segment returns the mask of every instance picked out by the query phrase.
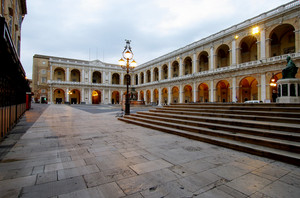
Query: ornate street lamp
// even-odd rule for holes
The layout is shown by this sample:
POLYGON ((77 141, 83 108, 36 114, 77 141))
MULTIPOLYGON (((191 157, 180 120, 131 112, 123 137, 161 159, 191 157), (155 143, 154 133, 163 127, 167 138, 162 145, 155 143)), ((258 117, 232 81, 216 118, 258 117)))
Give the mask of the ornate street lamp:
POLYGON ((130 115, 130 107, 129 90, 129 69, 131 69, 137 66, 137 64, 133 59, 133 53, 130 46, 130 40, 124 40, 126 41, 126 45, 125 48, 122 53, 123 59, 122 57, 119 61, 119 65, 124 68, 126 68, 127 76, 126 74, 127 88, 125 104, 125 115, 130 115), (129 64, 130 60, 132 60, 131 63, 130 62, 129 64))

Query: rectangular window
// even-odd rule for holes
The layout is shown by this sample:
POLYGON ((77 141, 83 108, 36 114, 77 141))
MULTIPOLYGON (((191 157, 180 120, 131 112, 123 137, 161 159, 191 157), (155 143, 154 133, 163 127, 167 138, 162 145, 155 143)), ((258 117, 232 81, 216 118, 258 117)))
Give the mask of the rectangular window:
POLYGON ((46 79, 47 81, 46 77, 42 77, 42 83, 46 83, 46 79))
POLYGON ((46 70, 44 69, 42 69, 41 72, 42 74, 46 74, 46 70))
POLYGON ((46 91, 47 90, 43 89, 42 88, 41 93, 46 93, 46 91))
POLYGON ((44 65, 47 63, 44 61, 41 63, 44 65))

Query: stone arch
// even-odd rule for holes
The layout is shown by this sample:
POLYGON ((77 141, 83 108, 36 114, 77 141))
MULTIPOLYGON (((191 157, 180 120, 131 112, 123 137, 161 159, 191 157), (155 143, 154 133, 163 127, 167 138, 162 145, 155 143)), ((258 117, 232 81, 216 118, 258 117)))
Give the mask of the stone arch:
POLYGON ((184 101, 182 102, 186 103, 189 103, 193 101, 192 92, 192 86, 190 85, 185 85, 183 89, 184 95, 184 101))
POLYGON ((168 79, 168 67, 165 63, 162 67, 162 79, 168 79))
POLYGON ((240 59, 239 63, 243 63, 251 61, 257 60, 258 55, 257 52, 257 40, 255 36, 251 35, 244 37, 240 42, 239 46, 240 50, 240 59))
POLYGON ((120 102, 120 95, 119 91, 114 91, 112 92, 112 96, 111 101, 112 99, 111 103, 114 104, 119 104, 120 102))
POLYGON ((76 89, 72 89, 74 90, 69 91, 68 98, 69 96, 69 102, 72 104, 80 104, 80 91, 76 89))
POLYGON ((59 68, 55 68, 54 73, 53 80, 60 81, 65 81, 65 70, 63 68, 57 67, 59 68))
POLYGON ((171 68, 172 66, 171 71, 171 76, 172 78, 180 76, 179 75, 179 63, 176 61, 173 62, 171 68))
POLYGON ((296 43, 295 34, 295 29, 293 25, 289 24, 285 23, 287 24, 282 24, 275 27, 270 33, 269 37, 271 42, 269 42, 269 52, 267 52, 269 56, 270 57, 277 56, 285 54, 295 53, 295 41, 296 43))
POLYGON ((93 90, 92 93, 92 104, 100 104, 101 102, 101 92, 98 90, 93 90))
POLYGON ((257 86, 258 82, 256 79, 256 78, 250 76, 242 79, 239 84, 239 95, 238 102, 244 102, 250 100, 258 100, 258 88, 257 86))
POLYGON ((80 71, 77 69, 73 69, 70 74, 70 81, 75 82, 80 82, 80 71))
POLYGON ((159 72, 157 67, 156 67, 153 69, 154 81, 158 81, 159 79, 159 72))
POLYGON ((172 89, 171 100, 172 103, 178 103, 179 101, 179 88, 176 86, 175 85, 172 89))
POLYGON ((125 74, 124 77, 124 81, 123 81, 125 86, 126 84, 127 86, 127 75, 128 77, 128 85, 131 85, 131 78, 130 74, 125 74))
POLYGON ((208 71, 209 69, 209 65, 208 52, 204 51, 203 51, 199 54, 198 59, 197 72, 208 71))
POLYGON ((192 60, 189 56, 185 58, 184 61, 184 75, 187 75, 192 74, 193 70, 192 72, 192 60))
POLYGON ((147 70, 146 74, 147 78, 146 83, 152 82, 151 81, 151 71, 149 70, 147 70))
POLYGON ((205 83, 201 83, 198 87, 198 101, 201 102, 209 102, 209 88, 207 84, 205 83))
POLYGON ((219 102, 228 102, 232 101, 230 99, 231 94, 230 93, 230 85, 227 80, 221 80, 217 83, 216 88, 216 101, 219 102))
POLYGON ((98 71, 94 71, 92 77, 92 83, 98 83, 98 84, 102 83, 102 77, 100 76, 102 76, 100 72, 98 71))
POLYGON ((53 93, 53 103, 58 104, 64 104, 65 102, 65 91, 62 89, 55 89, 53 93))
POLYGON ((168 89, 166 88, 162 88, 162 99, 161 104, 166 105, 167 105, 169 101, 168 100, 168 89))
POLYGON ((112 84, 120 84, 120 75, 117 73, 113 73, 112 76, 112 84))
POLYGON ((146 83, 144 81, 144 73, 142 72, 140 73, 140 77, 141 81, 140 79, 141 83, 142 84, 146 83))
POLYGON ((150 104, 151 100, 151 94, 150 90, 147 90, 146 93, 146 103, 149 104, 150 104))
POLYGON ((224 44, 223 44, 217 48, 216 53, 217 57, 216 55, 216 66, 217 68, 226 67, 230 65, 230 59, 229 55, 230 55, 229 51, 230 49, 228 45, 224 44))

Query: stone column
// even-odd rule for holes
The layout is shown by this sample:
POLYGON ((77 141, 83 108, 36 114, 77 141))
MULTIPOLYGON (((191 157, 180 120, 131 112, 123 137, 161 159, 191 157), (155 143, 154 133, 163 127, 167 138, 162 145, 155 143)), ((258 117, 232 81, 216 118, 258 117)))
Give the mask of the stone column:
POLYGON ((82 88, 81 91, 81 102, 84 102, 84 88, 82 88))
POLYGON ((162 80, 162 76, 163 70, 162 72, 162 67, 158 67, 158 79, 159 81, 162 80))
POLYGON ((141 80, 142 76, 140 72, 138 75, 138 84, 140 85, 141 84, 141 80))
POLYGON ((232 102, 237 102, 236 87, 236 77, 233 77, 232 80, 232 102))
POLYGON ((214 84, 213 80, 211 80, 210 85, 210 102, 214 102, 214 84))
POLYGON ((147 72, 146 74, 147 71, 143 73, 144 75, 144 85, 147 81, 146 82, 147 79, 147 72))
POLYGON ((172 94, 171 87, 168 87, 168 104, 169 106, 171 102, 172 94))
POLYGON ((112 96, 111 91, 111 89, 109 87, 108 94, 108 104, 109 104, 113 103, 111 101, 111 94, 112 96))
POLYGON ((106 104, 105 99, 105 89, 103 89, 102 94, 103 105, 104 104, 106 104))
POLYGON ((193 58, 193 64, 192 68, 193 66, 193 71, 192 72, 193 74, 198 72, 197 69, 197 61, 196 54, 194 51, 193 58))
POLYGON ((184 94, 183 89, 183 85, 180 85, 179 88, 179 103, 183 103, 183 92, 184 94))
POLYGON ((108 84, 111 85, 112 83, 112 75, 110 70, 108 73, 108 84))
MULTIPOLYGON (((120 77, 121 79, 120 80, 120 84, 123 85, 124 85, 124 73, 121 73, 120 77)), ((127 84, 127 81, 126 82, 127 84)))
POLYGON ((231 63, 233 63, 230 65, 236 65, 236 41, 237 40, 233 39, 232 43, 231 56, 231 61, 232 59, 231 63))
POLYGON ((67 67, 66 77, 66 81, 69 82, 70 80, 69 81, 70 77, 70 74, 69 67, 67 67))
POLYGON ((92 73, 90 68, 89 71, 89 75, 88 80, 89 78, 88 82, 91 83, 92 81, 92 73))
POLYGON ((169 60, 168 65, 168 79, 171 79, 171 73, 172 71, 171 68, 172 70, 171 66, 171 62, 169 60))
POLYGON ((196 82, 194 82, 193 85, 193 102, 197 102, 197 93, 196 82))
POLYGON ((48 104, 53 104, 53 89, 51 85, 50 87, 50 95, 48 104))
POLYGON ((152 105, 154 101, 153 90, 153 89, 150 89, 150 96, 151 100, 150 98, 150 102, 152 105))
POLYGON ((92 95, 91 97, 92 93, 91 88, 89 88, 89 94, 88 98, 89 100, 89 104, 92 104, 92 95))
POLYGON ((68 91, 69 93, 69 88, 67 88, 65 94, 65 102, 69 102, 69 96, 68 91))
POLYGON ((261 42, 259 41, 255 42, 257 43, 257 60, 260 60, 261 58, 261 42))
POLYGON ((138 101, 141 101, 141 95, 140 91, 137 91, 138 95, 138 101))
POLYGON ((162 101, 162 92, 161 88, 158 88, 159 99, 158 106, 161 106, 162 104, 161 105, 162 101))
POLYGON ((144 93, 144 100, 146 105, 147 101, 147 96, 146 98, 147 94, 147 92, 146 94, 147 90, 145 90, 144 93))
POLYGON ((179 75, 180 77, 183 76, 183 66, 182 59, 180 56, 179 63, 179 75))
POLYGON ((81 82, 85 83, 83 82, 85 82, 85 77, 84 79, 85 75, 85 70, 83 68, 81 71, 81 82))
MULTIPOLYGON (((300 52, 300 29, 294 31, 295 33, 295 52, 300 52)), ((300 23, 299 17, 298 19, 299 23, 300 23)))
POLYGON ((120 98, 119 99, 120 103, 123 102, 123 95, 124 93, 122 89, 120 92, 120 98))
POLYGON ((264 72, 262 75, 261 73, 261 84, 260 82, 261 86, 261 96, 260 100, 264 102, 265 102, 266 98, 266 76, 264 72))
POLYGON ((266 58, 266 42, 265 33, 265 29, 263 29, 265 28, 261 29, 260 36, 260 58, 261 60, 266 58))
POLYGON ((53 69, 51 64, 50 66, 50 79, 52 82, 53 78, 53 70, 52 72, 53 69))
POLYGON ((210 57, 209 55, 210 59, 210 70, 213 70, 214 68, 214 48, 215 47, 211 46, 210 51, 210 57))

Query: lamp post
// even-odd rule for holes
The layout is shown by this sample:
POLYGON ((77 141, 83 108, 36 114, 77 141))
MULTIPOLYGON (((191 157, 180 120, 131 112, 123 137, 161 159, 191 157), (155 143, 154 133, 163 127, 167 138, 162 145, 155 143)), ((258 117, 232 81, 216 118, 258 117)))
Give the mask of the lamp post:
POLYGON ((122 57, 124 57, 119 60, 119 65, 124 68, 126 68, 126 70, 127 76, 126 74, 127 88, 125 104, 125 115, 130 115, 130 107, 129 90, 129 69, 133 68, 137 66, 137 64, 133 59, 133 53, 130 46, 130 40, 124 40, 126 41, 126 45, 122 53, 122 57), (130 60, 132 60, 131 63, 130 62, 129 64, 130 60))

